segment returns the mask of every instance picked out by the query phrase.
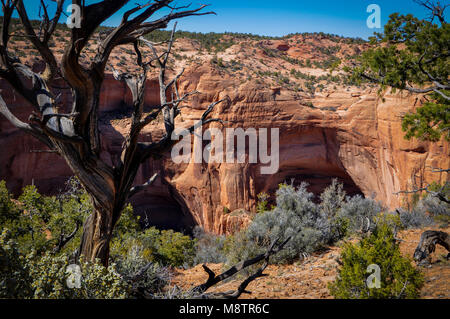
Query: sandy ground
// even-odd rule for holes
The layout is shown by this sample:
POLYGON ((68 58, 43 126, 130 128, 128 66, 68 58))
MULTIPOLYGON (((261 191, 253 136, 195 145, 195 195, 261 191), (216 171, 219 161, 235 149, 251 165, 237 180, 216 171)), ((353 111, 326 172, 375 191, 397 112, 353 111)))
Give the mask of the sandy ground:
MULTIPOLYGON (((252 295, 244 295, 240 298, 261 299, 328 299, 333 298, 329 293, 327 286, 328 282, 333 281, 337 273, 338 265, 337 261, 341 249, 337 247, 332 247, 326 252, 311 256, 304 260, 297 262, 292 265, 280 266, 271 265, 266 270, 267 277, 260 278, 250 284, 247 290, 251 291, 252 295)), ((431 265, 427 267, 420 267, 425 276, 425 284, 421 293, 421 298, 450 299, 450 262, 444 259, 448 252, 442 247, 438 245, 436 251, 433 255, 431 265)), ((184 270, 177 270, 172 284, 184 289, 188 289, 206 281, 207 275, 200 264, 192 269, 184 270)), ((400 247, 402 254, 411 259, 423 231, 428 229, 402 231, 398 236, 402 241, 400 247)), ((240 281, 235 280, 218 285, 208 292, 223 292, 233 290, 239 285, 240 281)), ((222 270, 223 264, 208 264, 209 268, 218 273, 222 270)), ((442 231, 450 232, 450 227, 442 231)))

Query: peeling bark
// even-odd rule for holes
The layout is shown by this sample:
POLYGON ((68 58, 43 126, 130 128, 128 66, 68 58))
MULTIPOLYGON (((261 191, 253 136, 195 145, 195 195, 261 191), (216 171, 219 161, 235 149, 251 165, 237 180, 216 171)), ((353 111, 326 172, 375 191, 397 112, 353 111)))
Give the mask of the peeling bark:
POLYGON ((79 256, 83 256, 89 261, 93 262, 99 259, 103 264, 107 263, 109 256, 109 244, 112 234, 111 220, 108 218, 109 212, 103 213, 97 210, 95 210, 87 219, 83 227, 83 232, 80 245, 79 256))

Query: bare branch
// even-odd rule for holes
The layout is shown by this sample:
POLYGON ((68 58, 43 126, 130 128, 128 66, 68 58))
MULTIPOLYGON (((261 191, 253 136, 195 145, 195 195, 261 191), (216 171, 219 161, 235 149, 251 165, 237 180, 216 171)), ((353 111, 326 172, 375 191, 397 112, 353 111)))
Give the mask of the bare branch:
POLYGON ((44 37, 44 42, 48 42, 50 38, 53 34, 56 29, 57 26, 62 13, 63 13, 63 9, 64 1, 66 0, 56 0, 57 4, 56 10, 55 14, 53 18, 50 22, 46 35, 44 37))
POLYGON ((268 249, 266 253, 257 256, 249 260, 242 261, 221 274, 216 276, 214 272, 205 265, 203 265, 204 270, 208 273, 208 278, 205 283, 195 287, 191 291, 195 294, 200 295, 200 298, 232 298, 230 299, 238 298, 243 293, 249 293, 245 290, 249 283, 258 278, 264 276, 263 272, 267 267, 271 256, 281 251, 289 241, 292 238, 288 238, 287 240, 278 245, 279 239, 275 240, 268 249), (239 287, 237 291, 220 294, 204 294, 208 289, 222 281, 231 277, 240 271, 248 267, 258 263, 264 260, 265 262, 256 272, 256 273, 247 278, 239 287))
POLYGON ((434 191, 430 191, 429 189, 431 185, 429 185, 425 187, 411 191, 402 191, 395 193, 394 194, 394 195, 407 194, 414 194, 424 192, 424 191, 434 197, 436 197, 440 200, 448 204, 450 204, 450 201, 443 192, 447 186, 449 182, 447 182, 438 192, 434 191))
POLYGON ((429 259, 431 254, 435 251, 436 244, 440 245, 447 249, 450 253, 450 236, 445 232, 437 231, 433 231, 429 230, 422 233, 419 243, 415 250, 413 257, 416 262, 419 263, 425 260, 425 259, 429 259))
MULTIPOLYGON (((168 7, 173 0, 161 0, 153 3, 135 7, 127 12, 125 14, 120 25, 109 34, 106 38, 99 46, 99 51, 94 60, 91 70, 96 70, 99 74, 103 74, 106 63, 113 48, 119 45, 134 43, 141 37, 155 30, 167 27, 168 23, 173 20, 188 16, 212 14, 214 12, 197 13, 207 6, 203 5, 196 9, 177 12, 172 12, 168 15, 154 21, 144 22, 157 11, 164 7, 168 7), (147 8, 131 20, 129 18, 131 14, 135 13, 144 8, 147 8)), ((183 7, 177 8, 182 10, 183 7)))
MULTIPOLYGON (((32 89, 26 89, 20 85, 23 85, 21 79, 19 83, 14 82, 10 83, 18 89, 23 89, 18 91, 32 103, 36 110, 30 117, 30 121, 36 123, 40 128, 39 132, 43 133, 49 137, 59 141, 73 143, 82 143, 83 139, 75 134, 72 121, 69 117, 75 117, 77 114, 64 115, 66 114, 57 114, 54 108, 54 101, 45 81, 41 76, 35 73, 28 67, 19 63, 15 63, 11 65, 17 77, 20 73, 20 75, 31 80, 32 82, 32 89), (41 116, 38 114, 46 114, 41 116)), ((6 104, 3 109, 4 114, 8 114, 8 119, 13 119, 13 124, 22 129, 27 128, 17 121, 5 110, 6 104)))
POLYGON ((397 299, 400 299, 402 296, 408 284, 408 280, 406 280, 400 292, 397 297, 397 299))
POLYGON ((431 172, 439 173, 442 172, 448 172, 446 173, 450 172, 450 169, 446 169, 436 168, 432 167, 431 170, 432 168, 431 172))
POLYGON ((146 188, 152 185, 156 180, 159 174, 157 173, 155 173, 147 182, 141 185, 136 186, 131 188, 129 193, 128 198, 130 198, 142 191, 146 188))
POLYGON ((21 121, 10 111, 0 94, 0 113, 4 115, 14 126, 23 131, 33 136, 42 142, 46 145, 51 149, 54 147, 50 139, 46 136, 42 130, 35 126, 25 123, 21 121))
POLYGON ((149 3, 142 5, 138 5, 138 6, 124 13, 121 24, 126 24, 124 23, 128 22, 128 18, 133 14, 142 9, 149 6, 151 4, 149 3))
POLYGON ((64 233, 65 232, 61 232, 58 243, 54 249, 53 248, 53 253, 55 254, 61 251, 68 242, 73 239, 78 231, 80 226, 80 222, 76 221, 76 225, 75 228, 72 233, 66 236, 64 233))
MULTIPOLYGON (((100 42, 97 53, 89 68, 80 62, 81 53, 101 23, 120 10, 130 0, 105 0, 86 5, 84 0, 71 0, 72 4, 81 7, 81 26, 70 30, 71 36, 59 65, 48 46, 63 10, 63 0, 56 0, 56 12, 52 20, 49 14, 52 10, 46 6, 46 2, 40 0, 42 22, 38 30, 33 27, 25 8, 25 0, 1 0, 4 14, 0 47, 0 76, 34 108, 29 124, 16 118, 1 98, 0 112, 15 126, 44 142, 51 152, 57 152, 63 157, 91 198, 95 208, 84 224, 80 247, 78 254, 82 254, 92 261, 98 258, 107 266, 110 236, 129 197, 153 182, 153 178, 143 185, 132 187, 141 163, 151 155, 160 154, 173 143, 170 139, 175 127, 175 117, 180 114, 179 106, 193 93, 180 94, 177 85, 183 71, 167 82, 165 73, 175 36, 175 27, 172 32, 166 51, 145 64, 138 44, 139 38, 157 29, 166 28, 170 21, 183 17, 208 14, 213 12, 200 12, 205 6, 183 11, 186 7, 171 6, 174 0, 158 0, 139 5, 125 13, 119 26, 112 31, 99 37, 100 42), (131 128, 119 159, 112 168, 102 159, 99 123, 99 113, 101 90, 105 74, 105 67, 114 47, 124 44, 133 44, 137 57, 137 63, 142 69, 142 74, 134 76, 113 71, 116 78, 126 83, 133 95, 133 111, 131 128), (9 29, 14 10, 18 11, 24 32, 24 37, 36 47, 47 65, 44 74, 38 74, 22 63, 12 52, 8 52, 9 29), (149 115, 143 116, 144 97, 148 68, 159 64, 160 102, 149 115), (139 136, 142 129, 160 114, 164 117, 165 136, 155 143, 138 143, 139 136), (72 95, 71 111, 59 114, 55 97, 48 87, 56 89, 55 79, 59 76, 63 78, 72 95), (172 12, 153 21, 147 21, 154 13, 163 8, 169 8, 172 12)), ((201 118, 208 123, 219 120, 206 118, 219 101, 211 104, 201 118)), ((60 243, 69 237, 62 234, 60 243)))

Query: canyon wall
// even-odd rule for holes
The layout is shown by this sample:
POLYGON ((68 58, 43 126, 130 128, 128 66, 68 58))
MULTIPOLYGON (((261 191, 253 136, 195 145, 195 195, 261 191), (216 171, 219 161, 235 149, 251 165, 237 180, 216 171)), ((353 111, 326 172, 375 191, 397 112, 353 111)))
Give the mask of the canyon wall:
MULTIPOLYGON (((227 101, 217 106, 211 116, 226 121, 225 127, 256 128, 280 128, 280 169, 274 175, 261 175, 260 170, 263 164, 194 164, 174 164, 168 152, 160 159, 150 161, 140 168, 136 183, 143 183, 156 171, 160 172, 158 182, 132 201, 138 213, 147 216, 150 224, 178 229, 189 228, 197 224, 215 233, 227 233, 246 224, 250 218, 248 212, 255 211, 258 194, 262 192, 273 194, 280 183, 293 181, 296 185, 305 180, 313 193, 320 193, 335 177, 340 180, 349 194, 362 193, 366 196, 372 196, 391 208, 402 205, 403 198, 393 193, 423 186, 434 181, 445 182, 448 174, 431 172, 430 167, 448 168, 450 163, 448 142, 433 143, 405 140, 401 127, 401 117, 421 104, 421 97, 404 93, 386 94, 383 99, 378 98, 376 89, 363 90, 355 88, 318 93, 312 98, 304 93, 289 91, 279 88, 265 88, 253 82, 239 82, 206 64, 200 67, 188 69, 180 83, 181 93, 194 90, 201 92, 182 111, 177 123, 181 127, 190 125, 199 118, 210 102, 227 97, 227 101)), ((38 142, 14 128, 0 115, 0 179, 6 179, 9 188, 18 193, 23 186, 34 182, 43 193, 56 193, 71 174, 65 163, 55 154, 29 151, 44 149, 38 142)), ((124 85, 107 75, 101 97, 101 132, 105 137, 102 148, 105 161, 111 161, 111 155, 119 152, 129 124, 127 113, 131 96, 124 85)), ((0 79, 2 96, 18 117, 25 121, 30 113, 25 103, 0 79)), ((158 83, 149 80, 146 103, 149 107, 158 103, 158 83)), ((158 121, 145 129, 143 139, 148 141, 157 139, 163 134, 158 121)), ((69 91, 60 98, 66 106, 70 101, 69 91)), ((213 127, 221 128, 220 123, 213 123, 213 127)))

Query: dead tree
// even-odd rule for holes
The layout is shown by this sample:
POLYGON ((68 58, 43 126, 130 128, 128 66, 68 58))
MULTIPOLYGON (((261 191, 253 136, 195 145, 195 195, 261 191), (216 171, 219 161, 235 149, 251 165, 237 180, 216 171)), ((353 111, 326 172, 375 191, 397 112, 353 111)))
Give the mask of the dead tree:
MULTIPOLYGON (((450 186, 450 182, 446 181, 443 186, 440 187, 437 191, 435 190, 430 190, 431 186, 432 185, 428 185, 424 187, 417 189, 417 187, 416 186, 414 190, 408 191, 400 191, 393 194, 395 195, 406 194, 404 195, 413 194, 419 194, 424 192, 429 195, 433 197, 437 198, 441 201, 447 204, 450 204, 450 200, 448 197, 448 190, 450 186)), ((446 173, 448 174, 450 170, 448 169, 444 169, 432 167, 426 167, 431 169, 429 170, 434 173, 446 173)))
POLYGON ((427 186, 419 189, 416 189, 412 191, 402 191, 395 193, 394 194, 394 195, 407 194, 416 194, 420 193, 425 192, 430 195, 437 198, 441 201, 447 204, 450 204, 450 199, 449 201, 448 196, 446 193, 450 183, 446 182, 438 191, 434 191, 430 190, 430 185, 427 186))
POLYGON ((442 24, 446 23, 445 14, 445 12, 446 8, 450 6, 450 4, 442 5, 441 5, 440 1, 428 0, 414 0, 416 3, 426 8, 431 12, 429 16, 429 20, 432 22, 437 18, 441 24, 442 24))
MULTIPOLYGON (((0 74, 34 109, 27 123, 17 118, 0 96, 0 111, 13 125, 36 138, 63 158, 91 197, 95 209, 83 224, 83 232, 79 253, 92 262, 98 258, 104 265, 108 265, 109 245, 113 230, 129 197, 142 188, 138 186, 133 188, 133 183, 140 165, 154 155, 162 154, 173 144, 171 136, 175 129, 175 118, 180 113, 179 106, 190 94, 178 95, 177 83, 182 71, 173 79, 167 80, 166 70, 174 39, 173 32, 167 48, 162 54, 158 54, 153 44, 142 37, 155 30, 165 28, 170 21, 184 17, 209 14, 214 12, 203 12, 205 5, 191 10, 187 7, 171 7, 172 0, 154 0, 125 12, 119 25, 100 41, 96 55, 87 67, 80 62, 80 55, 99 26, 127 4, 129 0, 105 0, 87 6, 83 0, 73 0, 72 4, 81 7, 80 28, 72 28, 70 37, 61 60, 57 61, 49 45, 63 10, 64 0, 56 0, 56 15, 51 19, 45 6, 43 10, 43 20, 38 31, 33 27, 22 0, 2 0, 3 19, 0 43, 0 74), (99 117, 100 91, 105 75, 105 70, 112 51, 116 46, 133 44, 137 55, 137 62, 142 71, 140 75, 114 73, 116 78, 126 83, 132 92, 133 102, 132 124, 124 143, 118 164, 110 165, 100 158, 101 138, 98 121, 99 117), (46 70, 38 74, 22 63, 9 48, 11 18, 15 9, 19 15, 25 36, 39 53, 46 65, 46 70), (148 115, 144 116, 144 95, 148 70, 153 67, 159 68, 160 104, 148 115), (163 118, 165 134, 159 141, 149 143, 139 142, 138 137, 143 128, 154 120, 161 113, 163 118), (58 113, 53 86, 56 80, 63 81, 70 88, 73 101, 68 114, 58 113), (153 54, 149 62, 145 62, 139 48, 140 41, 151 47, 153 54), (157 12, 169 8, 169 14, 151 21, 147 21, 157 12)), ((221 100, 210 105, 201 118, 204 124, 215 120, 206 118, 221 100)), ((193 132, 196 125, 188 129, 193 132)))
POLYGON ((268 276, 262 272, 268 267, 270 258, 272 256, 283 250, 285 246, 291 238, 286 239, 283 243, 279 243, 279 239, 273 242, 266 253, 257 256, 248 260, 242 261, 221 274, 217 275, 209 268, 203 264, 203 268, 208 275, 208 278, 206 282, 193 288, 190 293, 197 299, 238 299, 243 293, 250 294, 252 292, 245 290, 250 283, 258 278, 268 276), (246 278, 238 287, 235 291, 209 293, 205 292, 212 287, 225 280, 230 278, 242 270, 258 263, 264 261, 262 265, 251 275, 246 278))
POLYGON ((419 243, 414 253, 414 260, 419 263, 420 262, 431 257, 430 255, 434 252, 437 244, 441 245, 445 248, 450 252, 450 237, 447 233, 439 231, 425 231, 422 235, 419 243))

